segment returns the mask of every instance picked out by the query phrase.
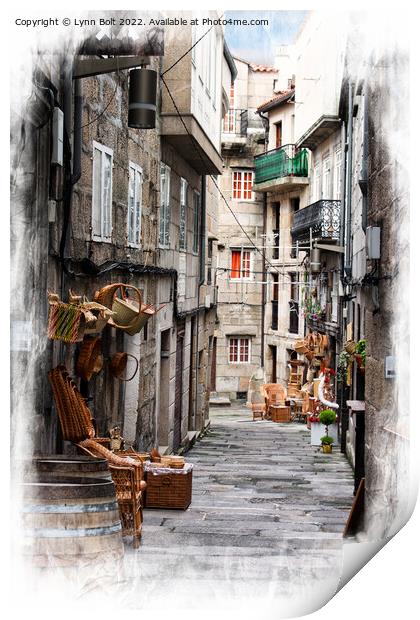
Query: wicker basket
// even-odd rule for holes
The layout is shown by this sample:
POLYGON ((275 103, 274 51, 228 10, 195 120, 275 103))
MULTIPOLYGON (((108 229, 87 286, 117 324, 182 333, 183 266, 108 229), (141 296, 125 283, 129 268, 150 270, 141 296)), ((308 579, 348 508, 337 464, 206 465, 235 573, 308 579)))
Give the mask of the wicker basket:
POLYGON ((192 470, 186 474, 176 473, 161 474, 150 472, 145 472, 145 479, 147 483, 147 487, 145 495, 145 508, 179 509, 186 510, 191 503, 192 487, 192 470))
POLYGON ((138 359, 133 355, 129 354, 125 352, 118 352, 112 357, 110 367, 111 367, 111 371, 114 377, 122 381, 126 381, 127 382, 132 380, 138 371, 139 363, 138 359), (124 378, 124 374, 127 365, 128 357, 132 357, 136 362, 136 367, 134 373, 128 378, 124 378))
POLYGON ((151 305, 143 304, 140 290, 131 285, 123 283, 116 283, 104 287, 95 293, 95 300, 110 309, 114 312, 114 316, 109 320, 109 324, 128 333, 130 335, 134 335, 140 331, 151 317, 160 309, 155 308, 151 305), (125 295, 125 289, 132 289, 138 300, 128 299, 125 295), (116 296, 119 291, 122 298, 116 296))
POLYGON ((299 340, 295 342, 294 349, 297 353, 307 355, 305 354, 309 352, 309 350, 304 340, 299 340))
POLYGON ((100 372, 103 366, 103 359, 101 353, 101 339, 97 337, 86 337, 81 345, 75 369, 77 375, 85 380, 89 381, 94 374, 100 372))
POLYGON ((271 418, 272 422, 282 423, 286 423, 290 422, 291 418, 290 413, 290 406, 270 406, 271 418))

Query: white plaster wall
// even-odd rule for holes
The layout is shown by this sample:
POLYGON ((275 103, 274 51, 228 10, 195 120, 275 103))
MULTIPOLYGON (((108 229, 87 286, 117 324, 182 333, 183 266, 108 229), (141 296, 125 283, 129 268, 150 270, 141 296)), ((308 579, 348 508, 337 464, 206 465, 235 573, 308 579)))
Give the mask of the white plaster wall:
POLYGON ((322 115, 337 115, 338 111, 339 94, 343 70, 344 52, 346 40, 346 16, 345 12, 323 11, 312 11, 309 16, 296 42, 296 97, 297 107, 295 132, 297 141, 322 115))

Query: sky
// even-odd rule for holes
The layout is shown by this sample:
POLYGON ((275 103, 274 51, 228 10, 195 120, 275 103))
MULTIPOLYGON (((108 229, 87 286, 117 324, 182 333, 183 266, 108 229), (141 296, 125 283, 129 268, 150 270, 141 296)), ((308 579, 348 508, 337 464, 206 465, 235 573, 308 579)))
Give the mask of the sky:
POLYGON ((226 25, 225 35, 229 48, 234 55, 249 61, 270 65, 274 63, 274 48, 279 45, 292 43, 301 26, 307 11, 225 11, 225 19, 269 19, 269 26, 240 26, 226 25))

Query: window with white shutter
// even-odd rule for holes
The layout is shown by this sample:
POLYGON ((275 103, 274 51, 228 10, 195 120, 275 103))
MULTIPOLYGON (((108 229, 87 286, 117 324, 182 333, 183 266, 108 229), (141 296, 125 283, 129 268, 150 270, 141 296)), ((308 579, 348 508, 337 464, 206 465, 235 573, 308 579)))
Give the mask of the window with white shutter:
POLYGON ((170 226, 170 177, 171 169, 165 164, 161 163, 160 186, 161 196, 160 211, 159 244, 164 247, 169 247, 170 239, 170 232, 169 234, 170 226))
POLYGON ((112 180, 113 150, 94 141, 93 144, 93 171, 92 194, 92 239, 99 241, 111 241, 112 229, 112 180))
POLYGON ((129 162, 129 180, 128 203, 128 220, 127 233, 128 245, 137 247, 140 246, 141 232, 141 221, 142 199, 142 184, 143 178, 142 173, 142 169, 136 164, 129 162))

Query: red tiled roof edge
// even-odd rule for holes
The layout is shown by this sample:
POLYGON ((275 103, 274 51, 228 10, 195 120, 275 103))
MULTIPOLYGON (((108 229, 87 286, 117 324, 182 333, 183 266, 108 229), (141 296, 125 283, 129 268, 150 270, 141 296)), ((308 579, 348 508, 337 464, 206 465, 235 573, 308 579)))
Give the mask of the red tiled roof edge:
POLYGON ((294 88, 289 90, 283 91, 279 93, 273 97, 268 100, 264 102, 259 106, 258 106, 257 110, 260 111, 267 106, 271 105, 272 104, 282 103, 283 101, 287 101, 294 92, 294 88))

